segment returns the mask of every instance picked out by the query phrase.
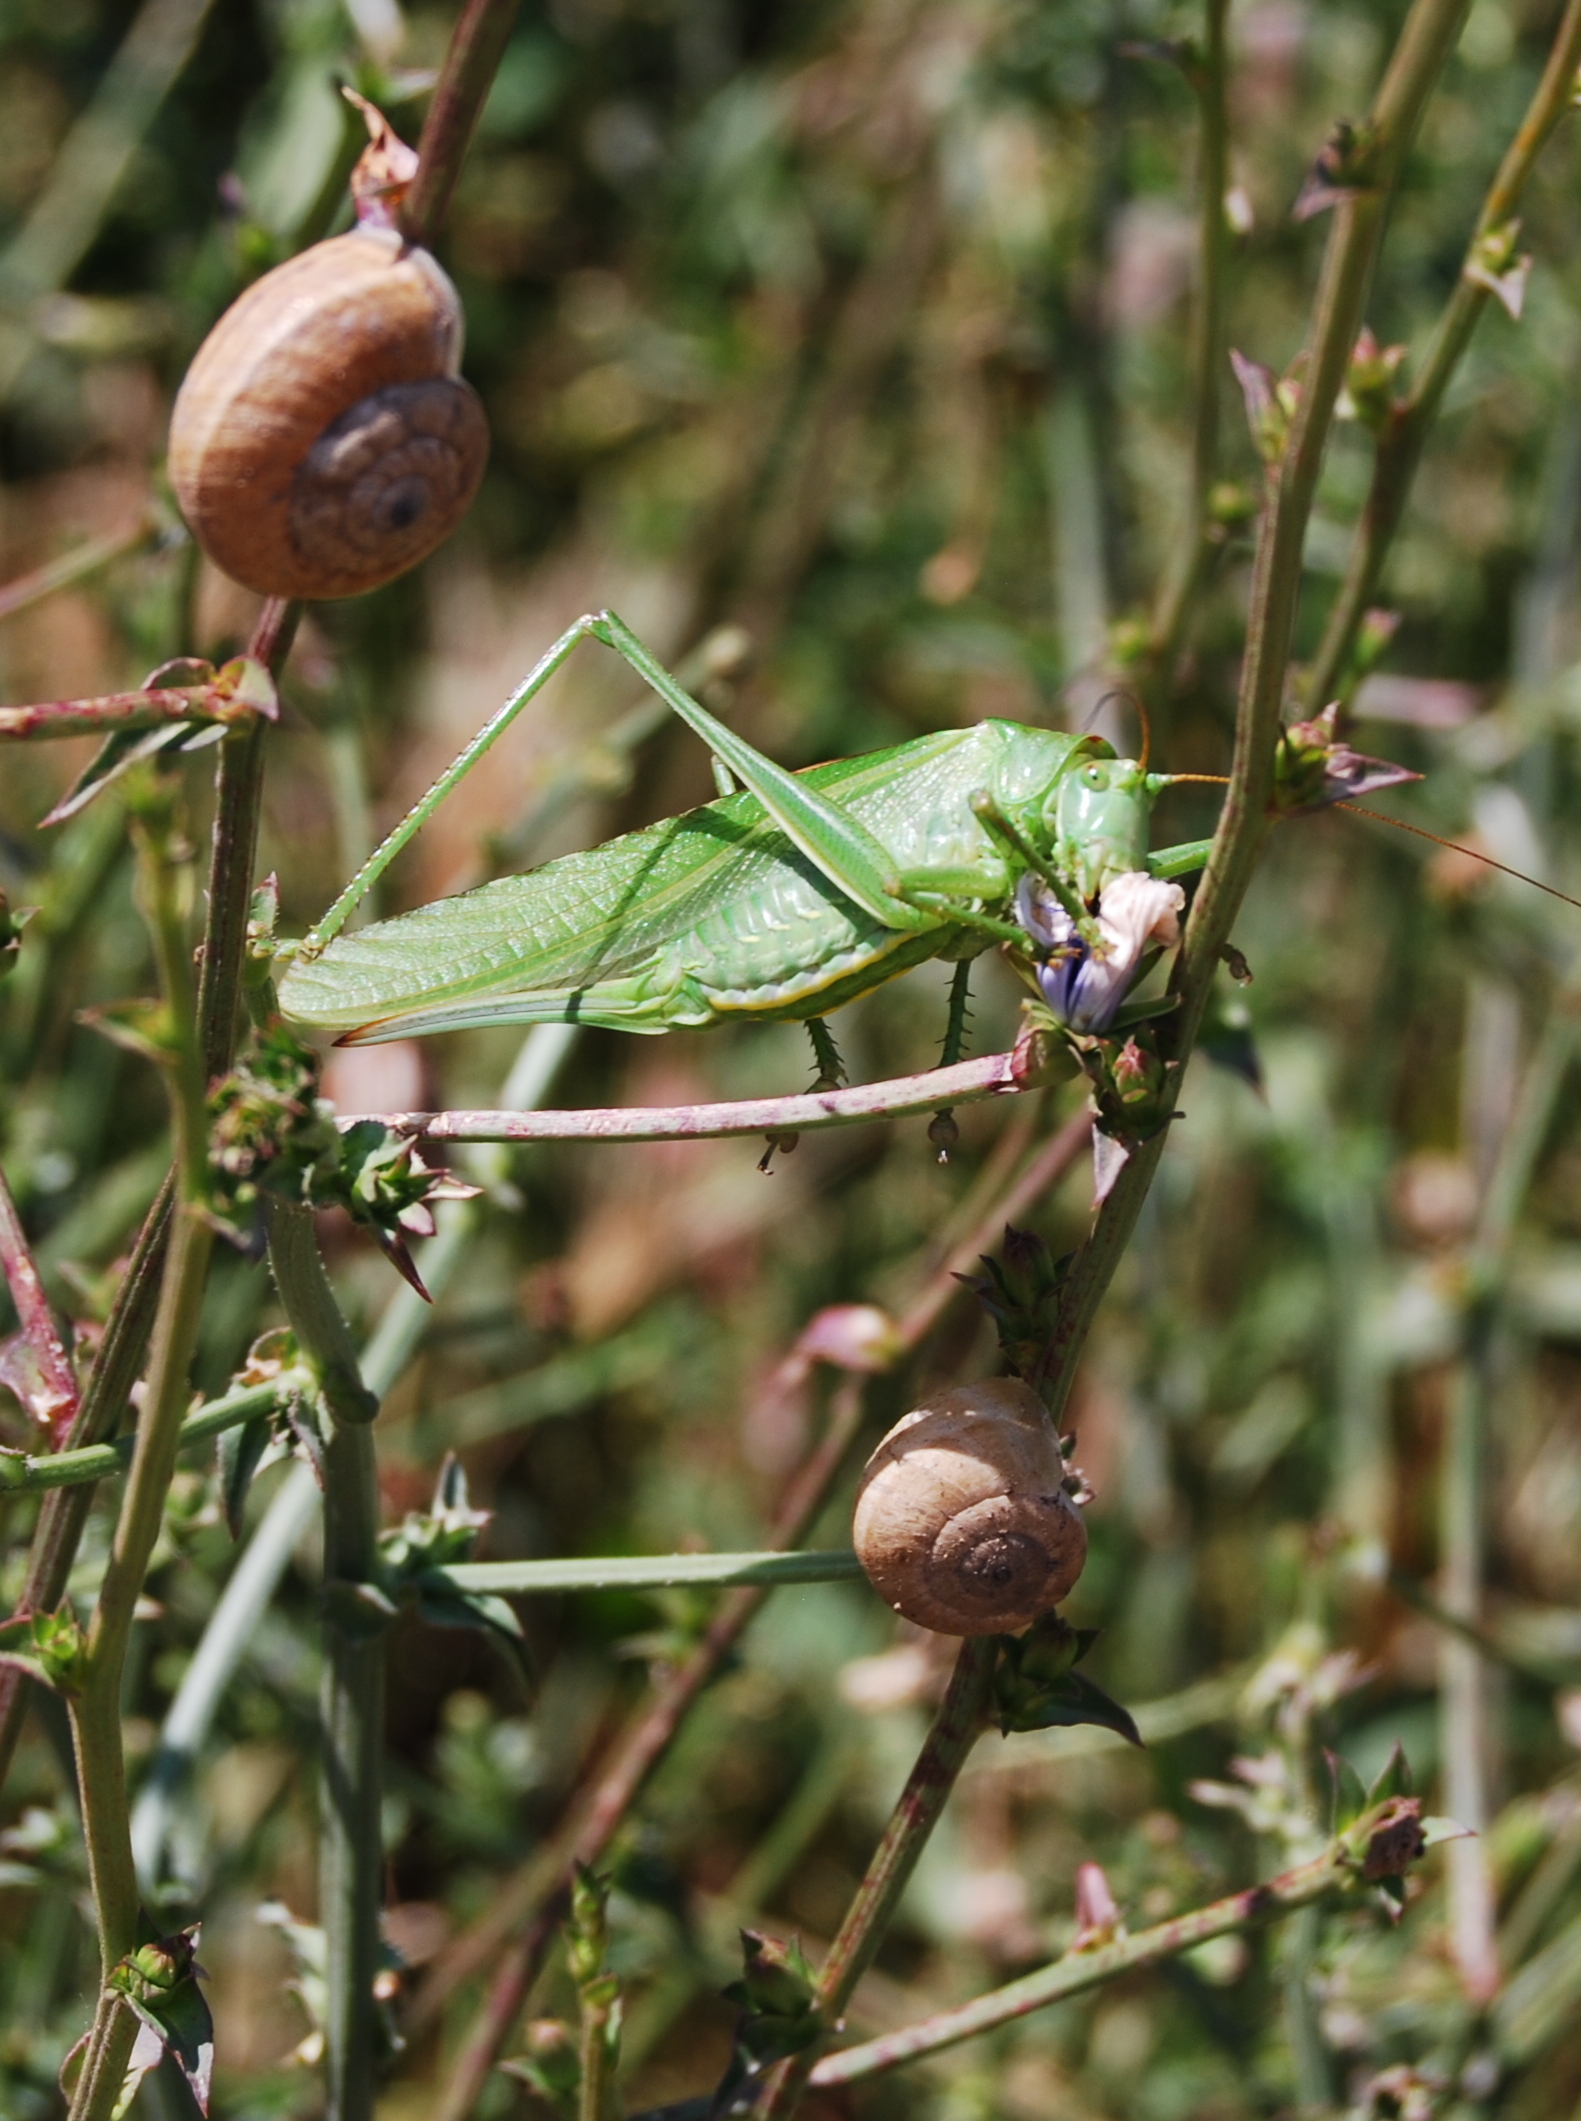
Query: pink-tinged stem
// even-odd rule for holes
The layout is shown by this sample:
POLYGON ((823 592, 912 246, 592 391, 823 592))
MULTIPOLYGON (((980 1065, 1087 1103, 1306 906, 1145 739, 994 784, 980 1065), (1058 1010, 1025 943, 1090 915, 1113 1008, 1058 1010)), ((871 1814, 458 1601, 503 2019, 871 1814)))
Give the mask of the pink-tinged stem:
MULTIPOLYGON (((997 1638, 986 1636, 963 1640, 947 1692, 882 1838, 834 1940, 814 1987, 827 2024, 838 2024, 857 1984, 876 1954, 903 1894, 972 1748, 983 1729, 998 1646, 997 1638)), ((797 2109, 809 2082, 811 2055, 793 2057, 780 2064, 750 2109, 756 2121, 783 2121, 797 2109)))
POLYGON ((402 210, 402 224, 412 241, 429 245, 446 216, 474 129, 502 58, 520 0, 468 0, 452 36, 418 144, 419 166, 402 210))
POLYGON ((1004 1052, 905 1078, 777 1098, 670 1107, 596 1108, 525 1113, 488 1111, 405 1112, 341 1116, 343 1128, 372 1117, 394 1131, 433 1141, 504 1142, 576 1139, 640 1142, 810 1131, 878 1119, 903 1117, 931 1112, 942 1103, 961 1104, 1017 1094, 1025 1087, 1012 1074, 1013 1055, 1004 1052))
POLYGON ((1336 1846, 1308 1862, 1259 1885, 1100 1948, 1069 1952, 1053 1963, 970 2003, 821 2059, 811 2071, 811 2087, 821 2090, 866 2079, 992 2030, 1132 1970, 1152 1965, 1219 1936, 1249 1929, 1314 1903, 1355 1879, 1336 1846))
POLYGON ((0 739, 51 740, 117 729, 137 730, 189 719, 195 722, 212 719, 204 710, 214 691, 210 685, 120 692, 89 698, 0 707, 0 739))
POLYGON ((8 1184, 0 1170, 0 1258, 22 1330, 39 1375, 40 1395, 32 1410, 47 1423, 52 1446, 60 1448, 71 1427, 80 1400, 79 1388, 69 1355, 61 1339, 8 1184))

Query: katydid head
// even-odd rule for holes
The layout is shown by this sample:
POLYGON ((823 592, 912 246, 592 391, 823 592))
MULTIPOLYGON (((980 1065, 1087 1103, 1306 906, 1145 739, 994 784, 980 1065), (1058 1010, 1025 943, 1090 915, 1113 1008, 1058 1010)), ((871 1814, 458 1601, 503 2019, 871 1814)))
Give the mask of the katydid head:
POLYGON ((1168 777, 1150 774, 1138 762, 1110 757, 1087 757, 1060 778, 1043 813, 1051 841, 1053 859, 1084 900, 1092 902, 1112 876, 1146 867, 1152 803, 1168 777))

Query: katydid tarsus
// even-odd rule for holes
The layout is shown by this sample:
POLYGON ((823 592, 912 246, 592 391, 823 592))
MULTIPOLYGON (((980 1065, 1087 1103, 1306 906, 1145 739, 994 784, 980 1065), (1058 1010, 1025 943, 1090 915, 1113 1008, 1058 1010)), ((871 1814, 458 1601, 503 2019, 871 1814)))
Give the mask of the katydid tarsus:
MULTIPOLYGON (((1169 940, 1181 893, 1168 880, 1202 865, 1206 840, 1148 853, 1150 807, 1172 778, 1118 757, 1104 740, 991 720, 793 774, 774 764, 685 693, 615 615, 606 612, 578 620, 384 842, 307 938, 288 946, 279 999, 287 1017, 354 1045, 462 1027, 566 1020, 648 1034, 745 1018, 811 1020, 821 1077, 829 1076, 833 1047, 820 1035, 825 1014, 930 958, 962 965, 1002 942, 1036 965, 1049 1002, 1079 1030, 1108 1027, 1149 939, 1169 940), (583 639, 618 651, 693 730, 739 789, 680 816, 348 934, 343 924, 374 880, 583 639)), ((964 975, 957 978, 949 1044, 959 1046, 964 975)))

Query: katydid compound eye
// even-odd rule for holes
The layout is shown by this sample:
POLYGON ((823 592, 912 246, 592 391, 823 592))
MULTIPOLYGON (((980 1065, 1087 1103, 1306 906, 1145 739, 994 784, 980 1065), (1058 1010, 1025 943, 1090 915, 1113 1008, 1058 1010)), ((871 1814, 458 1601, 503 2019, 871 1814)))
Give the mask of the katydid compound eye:
POLYGON ((1107 784, 1107 776, 1103 768, 1096 765, 1092 765, 1086 768, 1084 777, 1088 786, 1094 789, 1103 789, 1107 784))

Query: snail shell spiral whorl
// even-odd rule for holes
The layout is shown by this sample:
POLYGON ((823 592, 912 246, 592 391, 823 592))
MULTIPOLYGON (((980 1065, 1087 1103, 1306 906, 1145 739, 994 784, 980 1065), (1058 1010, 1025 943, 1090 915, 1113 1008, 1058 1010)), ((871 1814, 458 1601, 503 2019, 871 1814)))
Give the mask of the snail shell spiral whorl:
POLYGON ((903 1615, 938 1633, 968 1635, 1018 1631, 1060 1603, 1086 1563, 1087 1535, 1080 1513, 1062 1486, 1065 1470, 1055 1429, 1040 1399, 1020 1380, 1000 1379, 940 1392, 892 1428, 868 1462, 859 1491, 852 1536, 865 1570, 882 1596, 903 1615))
POLYGON ((487 458, 487 428, 478 398, 457 374, 463 321, 455 289, 432 257, 388 228, 363 228, 315 245, 258 281, 225 313, 196 356, 175 401, 168 462, 179 504, 200 544, 225 574, 265 594, 321 599, 355 594, 392 579, 441 543, 472 501, 487 458))

